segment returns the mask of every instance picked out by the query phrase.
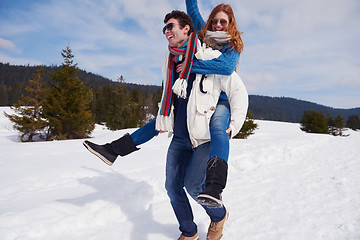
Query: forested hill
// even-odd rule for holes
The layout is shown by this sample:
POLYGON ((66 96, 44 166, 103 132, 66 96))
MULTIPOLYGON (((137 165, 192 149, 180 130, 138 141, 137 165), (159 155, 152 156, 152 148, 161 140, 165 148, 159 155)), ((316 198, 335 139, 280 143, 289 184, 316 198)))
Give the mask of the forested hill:
MULTIPOLYGON (((36 72, 41 66, 17 66, 1 63, 0 64, 0 106, 10 106, 17 102, 22 94, 25 92, 24 89, 28 82, 28 80, 33 78, 33 76, 36 72)), ((114 82, 107 78, 82 70, 80 70, 77 74, 80 80, 81 80, 94 89, 98 87, 110 84, 114 84, 114 82)), ((144 92, 148 90, 153 93, 159 90, 160 86, 146 85, 139 85, 135 84, 127 83, 127 89, 131 91, 136 87, 138 87, 144 92)), ((44 70, 44 80, 50 80, 49 73, 53 72, 57 66, 42 66, 44 70)))
MULTIPOLYGON (((255 119, 282 121, 291 122, 300 122, 303 115, 306 110, 311 110, 322 111, 326 116, 329 112, 335 118, 339 113, 346 120, 349 116, 354 114, 360 116, 360 108, 346 109, 338 109, 329 107, 306 101, 285 97, 273 97, 250 95, 249 98, 249 107, 255 119)), ((0 106, 9 106, 17 102, 20 97, 23 93, 28 80, 32 78, 34 73, 41 67, 39 66, 17 66, 0 63, 0 106)), ((103 77, 95 74, 81 70, 78 74, 79 79, 83 81, 89 86, 93 88, 109 84, 115 83, 109 79, 103 77)), ((143 91, 149 90, 151 92, 155 92, 159 90, 161 86, 145 85, 140 85, 127 83, 127 88, 131 90, 137 86, 143 91)), ((43 66, 45 74, 44 79, 48 81, 49 77, 48 74, 53 71, 56 66, 43 66)), ((125 78, 125 81, 132 81, 125 78)))
POLYGON ((277 121, 296 122, 300 122, 303 115, 306 110, 314 110, 319 112, 322 111, 326 117, 329 112, 334 118, 338 115, 344 116, 345 122, 348 117, 354 114, 360 116, 360 108, 345 109, 341 109, 329 107, 310 102, 287 97, 269 97, 265 96, 249 95, 249 105, 255 119, 272 120, 277 121))

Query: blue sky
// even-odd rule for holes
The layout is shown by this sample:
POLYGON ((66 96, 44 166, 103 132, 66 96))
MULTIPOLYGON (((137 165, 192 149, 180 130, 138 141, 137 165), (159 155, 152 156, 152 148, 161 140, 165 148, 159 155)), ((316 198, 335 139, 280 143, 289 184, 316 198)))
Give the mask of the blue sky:
MULTIPOLYGON (((292 97, 338 108, 347 108, 360 107, 360 0, 231 0, 226 2, 233 7, 239 28, 243 33, 245 47, 241 57, 240 74, 250 94, 292 97)), ((0 0, 0 62, 18 65, 58 65, 62 63, 61 51, 69 44, 72 49, 79 68, 115 80, 122 75, 128 83, 161 85, 161 67, 167 43, 161 31, 165 14, 174 9, 185 10, 185 1, 175 0, 64 0, 60 1, 48 0, 0 0)), ((211 9, 223 1, 199 0, 199 6, 202 15, 206 20, 211 9)))

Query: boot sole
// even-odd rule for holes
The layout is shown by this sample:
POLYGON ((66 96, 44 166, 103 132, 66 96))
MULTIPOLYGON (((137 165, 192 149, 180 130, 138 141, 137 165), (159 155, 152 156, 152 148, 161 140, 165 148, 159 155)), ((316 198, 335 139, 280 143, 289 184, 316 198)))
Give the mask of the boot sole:
POLYGON ((91 148, 86 142, 83 142, 83 144, 88 150, 99 158, 105 163, 110 166, 114 163, 111 162, 102 155, 96 151, 91 148))
POLYGON ((208 206, 206 207, 213 208, 222 208, 223 206, 223 205, 222 201, 218 199, 207 194, 199 194, 197 198, 197 203, 199 203, 201 205, 208 206))

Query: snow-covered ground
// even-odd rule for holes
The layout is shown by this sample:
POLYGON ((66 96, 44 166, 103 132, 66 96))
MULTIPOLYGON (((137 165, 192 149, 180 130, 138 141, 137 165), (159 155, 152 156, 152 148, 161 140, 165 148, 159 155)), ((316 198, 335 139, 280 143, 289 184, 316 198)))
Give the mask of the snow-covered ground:
MULTIPOLYGON (((0 239, 5 240, 42 239, 111 240, 115 239, 146 240, 161 240, 176 239, 179 235, 177 223, 164 188, 164 169, 166 153, 170 140, 165 133, 142 145, 141 150, 119 160, 111 167, 107 166, 83 147, 82 140, 24 143, 18 142, 18 133, 13 130, 10 121, 2 115, 4 110, 10 113, 9 108, 2 107, 0 111, 0 239)), ((255 135, 246 140, 231 140, 228 185, 223 195, 224 202, 231 214, 225 228, 223 240, 347 240, 360 239, 360 132, 348 131, 350 137, 335 137, 328 135, 306 134, 299 129, 299 124, 267 121, 255 121, 260 125, 255 135)), ((131 129, 111 132, 98 125, 93 133, 93 142, 104 143, 118 138, 131 129)), ((200 239, 205 239, 209 220, 203 209, 191 200, 199 230, 200 239)))

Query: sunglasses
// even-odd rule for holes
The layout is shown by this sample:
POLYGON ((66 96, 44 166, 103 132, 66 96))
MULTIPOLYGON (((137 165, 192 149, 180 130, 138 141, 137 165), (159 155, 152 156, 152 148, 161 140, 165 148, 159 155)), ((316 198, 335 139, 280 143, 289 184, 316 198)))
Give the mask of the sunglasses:
POLYGON ((227 21, 224 19, 219 20, 217 19, 212 19, 211 22, 214 26, 215 25, 220 21, 220 24, 223 26, 227 25, 227 21))
POLYGON ((165 31, 168 30, 169 30, 169 31, 173 29, 174 23, 170 23, 166 25, 165 25, 162 30, 163 34, 165 34, 165 31))

